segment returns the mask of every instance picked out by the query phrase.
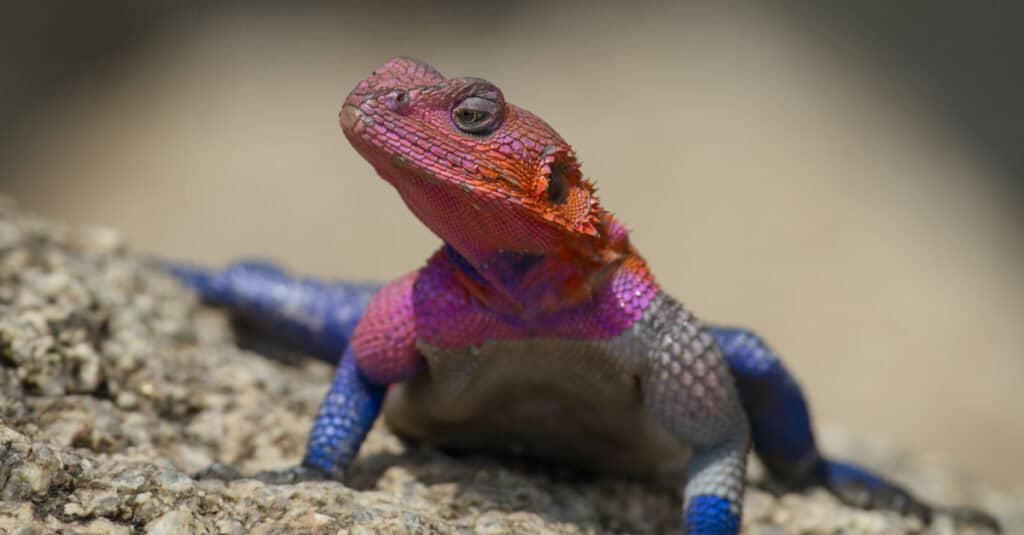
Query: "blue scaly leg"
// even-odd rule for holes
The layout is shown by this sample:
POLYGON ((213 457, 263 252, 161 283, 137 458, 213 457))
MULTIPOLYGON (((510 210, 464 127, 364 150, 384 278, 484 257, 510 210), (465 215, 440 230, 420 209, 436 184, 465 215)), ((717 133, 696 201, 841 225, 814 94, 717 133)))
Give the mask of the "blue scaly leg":
POLYGON ((341 479, 345 469, 358 453, 359 448, 380 412, 387 386, 374 384, 357 369, 355 357, 351 348, 344 355, 328 391, 322 401, 309 436, 306 453, 301 466, 319 471, 333 479, 341 479))
POLYGON ((260 261, 244 261, 235 263, 223 270, 208 270, 177 263, 163 263, 166 270, 198 293, 208 304, 225 308, 235 315, 250 320, 271 338, 335 365, 344 351, 352 334, 370 299, 380 288, 380 284, 341 282, 327 283, 310 279, 294 279, 275 265, 260 261))
MULTIPOLYGON (((352 349, 348 349, 343 356, 327 393, 322 401, 307 442, 306 454, 299 465, 257 473, 251 477, 269 484, 293 484, 301 481, 322 480, 343 480, 348 466, 354 458, 380 412, 387 387, 372 383, 358 370, 352 349)), ((245 477, 231 466, 216 463, 194 475, 198 478, 228 480, 245 477)))
MULTIPOLYGON (((867 509, 886 509, 916 516, 927 523, 937 509, 922 502, 900 486, 854 464, 829 459, 822 455, 816 445, 806 401, 798 384, 773 351, 755 334, 743 328, 709 327, 733 374, 751 429, 754 449, 772 478, 791 490, 800 490, 813 486, 825 487, 845 503, 867 509)), ((999 523, 988 514, 969 509, 944 509, 945 513, 952 515, 957 523, 980 525, 998 531, 999 523)))
MULTIPOLYGON (((206 303, 223 308, 254 323, 270 338, 333 364, 339 363, 335 378, 321 405, 310 436, 305 457, 299 466, 263 472, 254 477, 266 482, 278 484, 317 479, 340 479, 346 466, 351 461, 379 413, 386 387, 372 384, 356 369, 356 360, 347 347, 352 334, 368 303, 382 286, 370 283, 326 283, 310 279, 294 279, 274 264, 258 261, 236 262, 224 270, 210 270, 174 263, 163 263, 166 270, 200 295, 206 303)), ((196 476, 229 480, 242 477, 233 467, 215 463, 196 476)))
POLYGON ((270 484, 286 484, 309 480, 344 480, 345 471, 354 458, 380 412, 387 387, 371 383, 357 368, 355 357, 350 347, 344 354, 328 391, 322 401, 308 439, 305 455, 300 465, 257 473, 254 478, 270 484))

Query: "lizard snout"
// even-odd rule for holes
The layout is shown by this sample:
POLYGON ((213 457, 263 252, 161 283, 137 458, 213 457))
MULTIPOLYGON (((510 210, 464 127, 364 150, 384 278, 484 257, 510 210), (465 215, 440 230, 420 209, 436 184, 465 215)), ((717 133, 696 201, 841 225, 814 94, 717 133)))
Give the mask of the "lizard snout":
POLYGON ((364 115, 357 105, 346 102, 339 113, 339 123, 342 128, 347 131, 354 131, 357 125, 362 124, 362 120, 364 115))

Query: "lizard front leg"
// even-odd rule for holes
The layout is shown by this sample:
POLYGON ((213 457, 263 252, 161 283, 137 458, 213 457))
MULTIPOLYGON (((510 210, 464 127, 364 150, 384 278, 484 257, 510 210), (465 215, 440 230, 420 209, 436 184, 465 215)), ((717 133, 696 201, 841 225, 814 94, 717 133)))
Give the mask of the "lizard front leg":
POLYGON ((416 330, 412 293, 417 274, 413 273, 386 286, 372 299, 363 317, 354 332, 351 345, 342 361, 334 381, 322 402, 311 432, 302 465, 338 479, 359 450, 358 449, 380 411, 386 385, 409 380, 422 370, 424 365, 422 357, 415 348, 416 330))
POLYGON ((749 438, 748 424, 726 363, 709 333, 701 328, 696 319, 678 303, 663 293, 650 306, 645 315, 650 329, 645 337, 648 354, 644 367, 646 376, 642 386, 646 406, 670 432, 693 448, 694 454, 689 466, 685 494, 683 526, 686 534, 722 535, 739 533, 749 438))
MULTIPOLYGON (((387 385, 413 378, 423 367, 423 361, 415 347, 416 330, 412 298, 412 289, 418 274, 413 273, 395 281, 382 288, 372 299, 353 333, 351 343, 344 353, 333 381, 321 404, 307 442, 307 450, 301 465, 259 473, 256 478, 269 483, 288 483, 312 479, 341 479, 379 414, 387 385)), ((222 478, 235 478, 239 475, 219 468, 200 475, 222 478)))
POLYGON ((197 292, 206 303, 227 309, 233 314, 252 322, 271 338, 331 363, 336 363, 345 350, 353 332, 370 299, 380 288, 379 284, 368 283, 336 282, 328 283, 312 279, 292 277, 275 265, 260 261, 237 262, 222 270, 210 270, 177 263, 163 263, 165 269, 187 286, 197 292))

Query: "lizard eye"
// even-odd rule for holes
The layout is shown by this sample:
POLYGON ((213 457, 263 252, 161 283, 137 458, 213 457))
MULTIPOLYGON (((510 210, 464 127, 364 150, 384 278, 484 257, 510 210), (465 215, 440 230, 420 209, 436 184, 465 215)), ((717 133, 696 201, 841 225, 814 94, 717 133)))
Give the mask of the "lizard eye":
POLYGON ((468 97, 461 102, 452 110, 452 119, 456 126, 464 132, 472 134, 487 134, 494 130, 500 121, 501 106, 495 101, 479 97, 468 97))

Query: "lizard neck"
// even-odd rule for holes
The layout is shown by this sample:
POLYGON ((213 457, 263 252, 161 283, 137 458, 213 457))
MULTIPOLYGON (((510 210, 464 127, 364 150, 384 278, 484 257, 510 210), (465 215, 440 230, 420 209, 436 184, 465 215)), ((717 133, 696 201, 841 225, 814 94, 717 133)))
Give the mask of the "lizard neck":
POLYGON ((444 252, 458 269, 459 281, 471 294, 493 311, 525 319, 532 319, 587 302, 626 257, 635 256, 625 228, 608 213, 599 221, 594 236, 574 234, 552 224, 539 215, 513 203, 502 204, 482 196, 473 190, 465 191, 416 174, 390 172, 385 168, 377 171, 395 187, 407 206, 422 222, 445 242, 444 252))
POLYGON ((471 262, 454 247, 446 242, 443 250, 458 270, 457 275, 463 287, 489 309, 502 314, 528 320, 537 318, 586 303, 605 285, 626 257, 620 257, 606 262, 597 262, 571 254, 539 254, 499 251, 488 255, 484 261, 477 263, 471 262))

